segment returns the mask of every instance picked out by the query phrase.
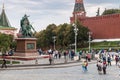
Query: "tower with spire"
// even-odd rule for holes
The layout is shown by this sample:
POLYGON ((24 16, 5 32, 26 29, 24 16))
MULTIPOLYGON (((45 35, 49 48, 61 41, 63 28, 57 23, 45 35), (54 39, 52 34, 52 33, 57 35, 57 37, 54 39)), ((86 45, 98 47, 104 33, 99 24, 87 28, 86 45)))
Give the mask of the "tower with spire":
POLYGON ((72 23, 73 23, 78 19, 82 19, 86 17, 86 14, 83 2, 83 0, 75 0, 75 3, 73 13, 73 17, 70 18, 71 22, 72 23))
POLYGON ((0 33, 8 34, 13 35, 15 36, 15 32, 17 29, 13 27, 11 27, 11 26, 5 12, 4 4, 3 3, 2 11, 0 15, 0 33))
POLYGON ((4 7, 4 3, 3 5, 2 12, 0 16, 0 26, 8 27, 12 27, 11 26, 5 12, 4 7))

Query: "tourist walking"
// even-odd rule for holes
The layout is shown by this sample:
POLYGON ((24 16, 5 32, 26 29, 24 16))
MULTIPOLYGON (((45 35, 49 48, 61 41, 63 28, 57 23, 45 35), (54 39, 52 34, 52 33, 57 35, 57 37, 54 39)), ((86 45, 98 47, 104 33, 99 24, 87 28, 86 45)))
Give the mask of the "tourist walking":
POLYGON ((4 57, 3 60, 1 68, 5 68, 3 67, 7 68, 6 61, 4 57))
POLYGON ((49 54, 49 61, 50 65, 54 62, 53 57, 53 55, 51 54, 49 54))
POLYGON ((43 54, 42 53, 42 51, 40 47, 38 50, 39 55, 43 54))
POLYGON ((88 57, 86 52, 85 57, 86 61, 88 61, 88 57))
POLYGON ((61 57, 61 53, 62 52, 58 51, 58 56, 59 60, 61 57))
POLYGON ((83 61, 82 65, 82 69, 84 73, 85 72, 88 71, 87 66, 88 66, 88 62, 87 61, 83 61))
POLYGON ((79 54, 79 60, 81 60, 82 55, 82 51, 80 51, 79 54))
POLYGON ((87 57, 87 58, 90 63, 91 59, 91 54, 89 53, 88 52, 87 57))
POLYGON ((115 57, 116 67, 117 65, 117 64, 119 60, 119 56, 117 54, 115 57))
POLYGON ((101 74, 102 74, 102 71, 103 65, 101 60, 98 60, 96 67, 97 66, 98 73, 101 74))
POLYGON ((106 61, 103 61, 103 74, 106 74, 106 70, 107 66, 106 61))
POLYGON ((120 60, 118 64, 119 72, 119 77, 120 75, 120 60))
POLYGON ((88 62, 86 60, 85 63, 85 70, 88 71, 87 66, 88 66, 88 62))
POLYGON ((53 55, 54 53, 54 58, 57 59, 58 57, 58 50, 54 50, 53 55))
POLYGON ((71 60, 74 60, 75 53, 73 49, 71 52, 71 60))
POLYGON ((107 60, 108 64, 108 66, 111 66, 111 57, 109 56, 107 60))

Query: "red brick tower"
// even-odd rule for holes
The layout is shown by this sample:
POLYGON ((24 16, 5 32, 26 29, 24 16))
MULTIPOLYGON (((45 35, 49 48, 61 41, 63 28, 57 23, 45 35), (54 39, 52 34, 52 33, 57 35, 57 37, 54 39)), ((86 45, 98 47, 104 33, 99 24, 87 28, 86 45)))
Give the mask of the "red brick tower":
POLYGON ((86 14, 83 2, 83 0, 75 0, 75 4, 73 13, 73 17, 70 17, 71 24, 72 23, 74 23, 75 19, 79 19, 80 20, 86 17, 86 14))

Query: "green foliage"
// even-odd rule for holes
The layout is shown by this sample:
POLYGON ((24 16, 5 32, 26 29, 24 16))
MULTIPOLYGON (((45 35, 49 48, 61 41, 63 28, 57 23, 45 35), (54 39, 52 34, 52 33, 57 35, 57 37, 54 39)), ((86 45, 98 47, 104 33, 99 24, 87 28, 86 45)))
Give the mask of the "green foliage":
POLYGON ((78 30, 78 36, 76 37, 78 37, 77 41, 78 43, 78 47, 85 47, 88 40, 88 35, 89 29, 86 27, 82 25, 80 25, 82 24, 77 21, 76 23, 78 30))
MULTIPOLYGON (((74 30, 74 26, 71 25, 71 24, 63 23, 65 24, 61 24, 57 26, 55 24, 51 24, 47 26, 46 30, 40 31, 40 32, 36 34, 36 38, 38 39, 37 42, 37 47, 40 48, 38 47, 45 48, 51 48, 52 46, 52 49, 54 44, 53 37, 54 36, 56 36, 56 43, 55 41, 56 47, 60 48, 58 49, 64 48, 64 49, 68 47, 69 47, 70 44, 74 44, 75 40, 74 36, 75 36, 74 30)), ((78 46, 80 46, 84 44, 88 39, 88 34, 87 34, 89 30, 87 30, 89 29, 83 26, 78 22, 76 23, 78 30, 79 28, 77 37, 78 46)))
POLYGON ((0 32, 0 48, 2 53, 5 54, 7 50, 8 51, 10 47, 11 45, 12 47, 13 38, 14 37, 10 35, 2 34, 0 32))
POLYGON ((103 15, 113 14, 120 13, 120 10, 118 9, 107 9, 109 10, 105 10, 102 14, 103 15))
POLYGON ((55 24, 51 24, 47 26, 46 30, 41 31, 38 33, 37 33, 36 37, 38 38, 37 43, 37 47, 40 48, 38 47, 42 47, 51 48, 49 47, 53 46, 53 36, 56 36, 56 28, 57 28, 55 24))
POLYGON ((101 42, 95 42, 91 43, 91 48, 100 49, 107 49, 111 48, 116 49, 120 49, 120 42, 118 41, 114 41, 106 42, 108 41, 105 41, 101 42))

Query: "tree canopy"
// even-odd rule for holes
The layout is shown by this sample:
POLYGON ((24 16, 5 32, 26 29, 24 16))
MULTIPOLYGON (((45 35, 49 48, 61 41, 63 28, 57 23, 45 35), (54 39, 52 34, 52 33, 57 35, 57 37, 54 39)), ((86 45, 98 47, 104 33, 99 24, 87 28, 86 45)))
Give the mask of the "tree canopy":
POLYGON ((103 15, 113 14, 120 13, 120 9, 109 9, 105 10, 102 14, 103 15))
MULTIPOLYGON (((54 24, 52 24, 48 25, 46 29, 41 31, 36 34, 36 38, 38 39, 37 42, 37 47, 40 48, 38 47, 45 48, 50 48, 52 47, 53 49, 54 41, 53 37, 56 36, 56 40, 55 44, 57 48, 58 46, 59 50, 61 48, 65 48, 69 47, 70 44, 74 44, 75 43, 75 39, 74 37, 75 35, 74 30, 74 26, 71 25, 73 24, 69 24, 66 23, 62 24, 61 24, 57 26, 54 24)), ((89 31, 87 27, 85 27, 78 22, 77 21, 76 25, 79 30, 78 31, 78 36, 77 34, 78 39, 77 37, 78 46, 82 46, 80 45, 82 44, 86 41, 88 41, 88 36, 87 32, 89 31)))
POLYGON ((6 50, 7 52, 11 46, 12 48, 14 44, 13 43, 13 36, 12 35, 8 35, 0 33, 0 48, 2 53, 5 54, 6 54, 6 50))

